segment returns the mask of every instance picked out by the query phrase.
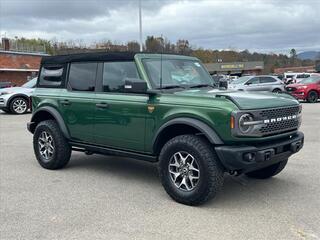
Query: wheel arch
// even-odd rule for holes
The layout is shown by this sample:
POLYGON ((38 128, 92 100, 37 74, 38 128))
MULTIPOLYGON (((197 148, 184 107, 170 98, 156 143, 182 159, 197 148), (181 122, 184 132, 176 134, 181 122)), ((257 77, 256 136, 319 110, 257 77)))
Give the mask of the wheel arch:
POLYGON ((193 118, 183 117, 179 117, 181 118, 176 118, 168 121, 161 126, 156 133, 152 143, 153 148, 153 152, 157 155, 159 154, 161 150, 165 143, 174 137, 185 134, 199 134, 204 136, 210 143, 215 145, 219 145, 223 144, 223 142, 214 129, 213 129, 205 123, 199 120, 193 118))
POLYGON ((8 102, 7 106, 10 107, 11 102, 16 98, 25 98, 23 99, 27 100, 29 106, 30 108, 30 96, 27 95, 22 93, 17 93, 19 94, 15 94, 9 98, 7 102, 8 102))
POLYGON ((31 121, 31 125, 30 123, 29 129, 31 133, 34 133, 35 130, 37 125, 42 121, 51 119, 56 121, 59 127, 65 138, 70 139, 70 135, 67 127, 62 117, 58 111, 54 108, 50 106, 43 106, 35 111, 32 116, 31 121))

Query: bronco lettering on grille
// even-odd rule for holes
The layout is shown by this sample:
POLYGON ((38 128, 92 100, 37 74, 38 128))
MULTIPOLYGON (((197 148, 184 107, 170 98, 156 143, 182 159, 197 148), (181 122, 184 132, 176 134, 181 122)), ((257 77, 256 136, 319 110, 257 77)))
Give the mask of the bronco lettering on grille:
POLYGON ((263 121, 265 124, 277 122, 280 122, 288 120, 292 120, 297 118, 297 115, 289 115, 291 116, 280 117, 276 118, 266 119, 263 121))

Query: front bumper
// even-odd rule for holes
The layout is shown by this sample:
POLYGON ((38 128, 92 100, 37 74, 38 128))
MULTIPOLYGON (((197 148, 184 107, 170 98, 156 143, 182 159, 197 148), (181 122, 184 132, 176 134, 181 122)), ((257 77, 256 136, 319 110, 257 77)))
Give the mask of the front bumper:
POLYGON ((305 92, 289 92, 289 94, 299 100, 303 100, 307 97, 306 96, 305 92))
POLYGON ((254 146, 243 145, 241 146, 221 146, 215 147, 216 152, 222 164, 227 171, 237 171, 243 173, 248 172, 269 166, 276 163, 287 159, 293 154, 299 151, 303 147, 304 139, 304 135, 302 132, 298 132, 285 139, 277 140, 270 143, 258 144, 254 146))
POLYGON ((9 100, 12 95, 13 94, 7 94, 5 95, 0 95, 0 109, 8 108, 9 106, 8 107, 9 100))

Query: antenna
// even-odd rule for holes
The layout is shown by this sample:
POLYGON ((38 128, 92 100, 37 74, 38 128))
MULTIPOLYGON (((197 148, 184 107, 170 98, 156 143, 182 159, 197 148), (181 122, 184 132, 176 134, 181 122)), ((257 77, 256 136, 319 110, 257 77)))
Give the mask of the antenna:
POLYGON ((163 42, 163 36, 161 33, 161 45, 160 60, 160 89, 162 89, 162 63, 163 65, 162 57, 164 49, 163 42))

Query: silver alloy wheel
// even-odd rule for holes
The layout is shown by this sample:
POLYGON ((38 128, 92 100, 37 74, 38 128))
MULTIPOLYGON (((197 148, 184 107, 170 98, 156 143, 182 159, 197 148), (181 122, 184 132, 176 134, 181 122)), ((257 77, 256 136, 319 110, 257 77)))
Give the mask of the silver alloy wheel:
POLYGON ((13 104, 13 109, 16 113, 20 114, 24 113, 27 109, 27 105, 26 101, 21 99, 18 99, 14 101, 13 104))
POLYGON ((175 153, 171 158, 169 162, 168 170, 172 181, 177 188, 181 190, 188 191, 192 191, 197 185, 199 181, 200 177, 200 173, 199 166, 196 159, 190 154, 186 152, 182 151, 175 153))
POLYGON ((45 131, 42 131, 40 135, 39 134, 38 143, 39 151, 45 162, 47 162, 51 160, 53 156, 55 150, 54 146, 54 142, 53 138, 51 134, 45 131))

